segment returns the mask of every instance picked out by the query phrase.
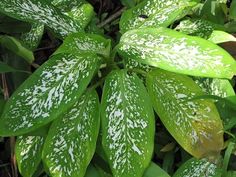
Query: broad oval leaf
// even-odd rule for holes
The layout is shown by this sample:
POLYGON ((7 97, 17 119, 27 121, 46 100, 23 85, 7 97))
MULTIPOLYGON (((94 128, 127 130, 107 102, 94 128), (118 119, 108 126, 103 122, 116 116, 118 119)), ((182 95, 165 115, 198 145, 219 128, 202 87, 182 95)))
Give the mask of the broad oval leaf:
POLYGON ((99 130, 100 125, 99 106, 99 102, 98 97, 96 91, 92 90, 94 91, 89 91, 82 95, 80 99, 60 118, 54 122, 50 128, 45 144, 43 151, 43 160, 52 176, 69 177, 83 177, 95 151, 96 146, 96 142, 99 130))
POLYGON ((55 119, 70 107, 80 96, 86 88, 98 67, 101 59, 95 55, 87 53, 81 54, 62 54, 54 55, 26 80, 12 96, 6 105, 2 116, 0 120, 0 135, 5 136, 18 135, 32 131, 42 126, 55 119))
POLYGON ((143 175, 145 168, 149 165, 152 155, 154 143, 154 131, 155 127, 153 110, 146 90, 141 80, 135 75, 129 75, 126 70, 117 70, 119 71, 114 71, 107 76, 103 90, 101 114, 102 120, 102 144, 114 177, 140 177, 143 175))
POLYGON ((80 52, 92 52, 101 55, 105 57, 109 57, 110 56, 111 44, 111 40, 103 38, 102 36, 94 34, 88 34, 80 32, 79 33, 75 33, 70 35, 66 38, 65 39, 62 45, 58 48, 54 54, 67 52, 70 53, 74 53, 75 51, 80 52))
POLYGON ((206 94, 211 95, 215 95, 221 97, 223 97, 234 96, 235 94, 234 90, 231 84, 228 80, 224 79, 210 78, 198 78, 196 77, 192 79, 195 81, 195 82, 206 94))
POLYGON ((222 122, 216 108, 214 104, 211 100, 206 100, 198 99, 190 100, 196 96, 203 95, 203 93, 198 85, 190 78, 184 75, 181 75, 158 69, 150 72, 147 77, 147 85, 150 96, 152 100, 153 104, 155 110, 159 116, 162 122, 169 132, 182 147, 193 156, 198 157, 208 156, 210 154, 215 154, 219 153, 223 146, 223 127, 222 122))
POLYGON ((233 41, 236 42, 236 38, 232 35, 226 32, 222 31, 214 30, 208 39, 210 41, 217 44, 227 42, 233 41))
POLYGON ((35 172, 41 161, 41 158, 43 146, 45 139, 45 137, 43 136, 31 136, 23 135, 25 136, 21 136, 17 137, 16 145, 15 147, 15 151, 17 162, 18 168, 22 176, 27 177, 31 177, 35 172))
POLYGON ((121 18, 120 23, 120 28, 122 33, 132 29, 150 27, 157 27, 161 26, 166 27, 168 26, 176 20, 181 18, 186 15, 191 8, 196 4, 195 2, 179 0, 164 0, 166 1, 160 0, 145 0, 134 7, 124 12, 121 18))
POLYGON ((71 33, 83 30, 81 26, 71 18, 63 14, 56 8, 45 1, 41 0, 10 0, 12 1, 6 0, 1 0, 0 12, 10 16, 19 20, 35 23, 35 22, 44 24, 54 31, 60 37, 64 37, 71 33))
POLYGON ((183 34, 170 29, 164 28, 146 28, 144 29, 132 30, 124 34, 121 38, 119 46, 119 52, 122 56, 130 58, 149 65, 158 67, 169 71, 191 75, 196 76, 212 77, 225 78, 231 78, 236 72, 236 63, 231 55, 224 50, 218 46, 208 41, 198 37, 194 37, 183 34))
POLYGON ((221 175, 221 173, 216 164, 210 162, 205 159, 201 159, 191 158, 191 159, 185 162, 176 172, 173 176, 174 177, 220 177, 221 175))

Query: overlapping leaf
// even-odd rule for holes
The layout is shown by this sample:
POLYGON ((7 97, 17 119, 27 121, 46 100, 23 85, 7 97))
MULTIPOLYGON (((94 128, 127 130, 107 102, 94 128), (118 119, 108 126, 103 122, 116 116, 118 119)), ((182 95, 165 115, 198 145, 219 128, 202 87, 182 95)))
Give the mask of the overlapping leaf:
POLYGON ((149 73, 147 77, 147 85, 149 93, 153 103, 154 108, 161 120, 164 125, 170 133, 183 148, 188 152, 194 156, 199 158, 211 154, 215 154, 219 153, 223 146, 223 129, 222 122, 215 106, 213 102, 209 100, 205 100, 199 99, 192 100, 190 99, 196 96, 203 95, 202 91, 192 79, 186 76, 158 69, 149 73))
POLYGON ((120 70, 118 71, 114 71, 107 77, 103 91, 101 117, 102 115, 102 143, 110 165, 114 177, 126 177, 130 176, 135 177, 141 177, 145 169, 149 164, 151 159, 154 143, 154 117, 152 107, 150 103, 149 97, 141 80, 135 75, 129 75, 126 70, 120 70))
POLYGON ((17 139, 15 153, 16 153, 16 157, 19 170, 22 176, 27 177, 31 177, 37 169, 38 166, 41 161, 41 158, 43 146, 45 139, 45 137, 43 136, 30 136, 24 135, 26 136, 19 136, 17 139))
POLYGON ((82 95, 80 99, 60 118, 53 123, 48 134, 43 151, 43 160, 52 176, 69 177, 82 177, 85 175, 86 169, 89 163, 92 158, 95 151, 97 138, 100 125, 99 106, 99 102, 97 94, 93 89, 93 91, 89 91, 82 95))
POLYGON ((100 58, 94 54, 84 53, 82 54, 59 54, 52 57, 28 78, 12 96, 6 105, 4 112, 0 121, 0 135, 4 136, 17 135, 29 132, 53 120, 69 108, 80 96, 86 88, 95 72, 99 66, 100 58))
POLYGON ((167 174, 169 173, 167 173, 157 165, 155 163, 151 162, 149 166, 146 170, 143 177, 171 177, 167 174))
POLYGON ((222 31, 214 30, 210 36, 209 36, 208 40, 214 43, 219 44, 217 43, 222 43, 232 41, 236 42, 236 38, 232 35, 226 32, 222 31))
POLYGON ((136 6, 130 9, 123 13, 123 14, 120 21, 120 28, 122 33, 132 29, 148 27, 157 27, 161 26, 166 27, 168 26, 176 20, 186 15, 188 12, 196 3, 192 1, 174 0, 145 0, 136 6))
POLYGON ((131 30, 124 34, 121 38, 119 46, 119 51, 120 55, 121 55, 148 65, 159 67, 163 69, 175 72, 180 73, 196 76, 212 77, 225 78, 231 78, 236 72, 236 63, 230 54, 218 46, 206 40, 196 37, 189 36, 173 30, 165 28, 144 28, 146 29, 131 30))
POLYGON ((79 23, 76 22, 71 18, 63 14, 57 9, 53 6, 45 1, 41 0, 13 0, 9 1, 7 0, 3 0, 1 1, 0 12, 1 12, 14 18, 16 18, 19 20, 35 23, 35 22, 44 24, 54 31, 60 37, 64 37, 71 33, 83 30, 79 23))

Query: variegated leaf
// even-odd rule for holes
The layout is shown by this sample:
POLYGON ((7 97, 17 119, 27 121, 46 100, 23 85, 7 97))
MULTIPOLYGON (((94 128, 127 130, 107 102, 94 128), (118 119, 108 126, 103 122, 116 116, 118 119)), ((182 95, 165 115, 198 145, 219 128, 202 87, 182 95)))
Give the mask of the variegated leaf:
POLYGON ((165 28, 144 28, 146 29, 131 30, 124 34, 121 38, 119 46, 119 52, 123 57, 127 57, 131 59, 136 60, 142 63, 161 68, 169 71, 191 75, 196 76, 212 77, 225 78, 231 78, 236 72, 236 63, 232 56, 225 51, 225 50, 209 41, 196 37, 189 36, 173 30, 165 28))
POLYGON ((71 106, 72 106, 86 88, 98 67, 101 59, 95 55, 87 53, 81 54, 62 54, 54 55, 26 80, 12 96, 6 105, 4 112, 0 121, 0 135, 5 136, 18 135, 32 131, 50 122, 59 116, 71 106))
POLYGON ((224 79, 210 78, 200 78, 194 77, 196 78, 193 78, 195 82, 206 94, 219 96, 222 97, 234 96, 235 94, 234 90, 231 84, 228 80, 224 79))
POLYGON ((150 72, 147 77, 147 85, 150 96, 155 110, 159 116, 162 122, 167 129, 170 133, 181 146, 188 152, 192 155, 199 158, 211 154, 215 154, 219 153, 223 146, 223 126, 218 112, 212 100, 208 100, 196 99, 190 100, 196 96, 203 95, 203 93, 198 85, 190 78, 184 75, 181 75, 158 69, 157 69, 150 72))
POLYGON ((70 177, 83 177, 95 151, 96 146, 96 142, 99 130, 100 125, 99 106, 99 102, 98 97, 96 91, 88 91, 84 94, 81 97, 63 116, 54 122, 50 128, 45 144, 43 151, 43 160, 49 170, 51 176, 70 177))
POLYGON ((154 143, 154 127, 155 127, 153 110, 146 90, 141 80, 135 75, 128 74, 126 70, 121 70, 117 71, 113 71, 106 79, 103 91, 101 112, 102 122, 102 143, 105 152, 114 177, 141 177, 145 169, 149 164, 151 159, 154 143))
POLYGON ((209 36, 208 40, 212 42, 217 44, 227 42, 233 41, 236 42, 236 38, 232 35, 226 32, 222 31, 214 30, 210 36, 209 36))
POLYGON ((55 53, 55 54, 60 53, 65 53, 63 52, 72 53, 76 51, 79 52, 91 52, 102 55, 106 57, 107 57, 110 55, 111 45, 111 40, 103 38, 102 36, 94 34, 79 33, 75 33, 70 35, 64 40, 64 41, 62 45, 59 47, 55 53))
POLYGON ((58 8, 63 12, 68 12, 75 8, 82 6, 85 2, 85 0, 46 0, 58 8))
POLYGON ((166 27, 168 26, 176 20, 181 18, 187 14, 188 12, 196 3, 192 1, 174 0, 145 0, 134 7, 124 12, 121 18, 120 23, 120 28, 122 33, 132 29, 150 27, 157 27, 161 26, 166 27))
POLYGON ((0 12, 1 12, 14 18, 24 21, 35 23, 35 22, 44 24, 54 31, 60 37, 64 37, 68 35, 70 33, 77 32, 83 30, 81 26, 71 18, 63 14, 57 9, 53 6, 45 1, 41 0, 1 0, 0 12))
POLYGON ((41 161, 41 158, 43 146, 45 139, 45 137, 43 136, 31 136, 23 135, 25 136, 20 136, 18 137, 16 142, 15 151, 18 167, 19 170, 22 176, 27 177, 32 177, 32 176, 35 172, 41 161))
POLYGON ((177 171, 173 176, 174 177, 221 177, 221 172, 218 170, 217 165, 211 162, 210 162, 206 159, 201 159, 191 158, 191 159, 185 162, 177 171))

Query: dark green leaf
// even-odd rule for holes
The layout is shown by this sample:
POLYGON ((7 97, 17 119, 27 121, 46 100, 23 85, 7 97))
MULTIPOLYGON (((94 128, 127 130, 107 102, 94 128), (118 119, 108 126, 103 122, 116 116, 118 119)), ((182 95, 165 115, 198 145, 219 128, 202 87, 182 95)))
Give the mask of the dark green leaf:
POLYGON ((62 11, 64 12, 68 12, 74 9, 75 8, 79 7, 85 3, 85 1, 83 0, 46 0, 58 8, 62 11))
POLYGON ((45 144, 43 151, 43 160, 49 170, 51 176, 70 177, 83 177, 95 151, 96 146, 96 142, 99 130, 100 125, 99 106, 99 102, 98 97, 96 91, 92 90, 94 91, 89 91, 82 95, 80 99, 60 118, 54 122, 50 128, 45 144))
POLYGON ((154 131, 155 127, 153 110, 146 90, 141 80, 135 75, 129 75, 126 70, 118 70, 112 72, 106 79, 104 88, 103 89, 101 114, 102 120, 102 143, 111 169, 114 177, 140 177, 143 175, 144 171, 149 164, 152 156, 154 143, 154 131))
POLYGON ((149 166, 146 170, 143 177, 170 177, 166 172, 157 165, 155 163, 151 162, 149 166))
POLYGON ((0 73, 16 72, 22 72, 29 73, 25 71, 18 70, 10 66, 5 63, 0 61, 0 73))
POLYGON ((8 136, 13 135, 18 135, 32 131, 50 122, 59 116, 75 103, 75 102, 80 96, 86 88, 99 65, 101 58, 95 55, 87 53, 81 54, 59 54, 52 57, 27 79, 11 97, 6 105, 1 119, 0 120, 0 135, 8 136))
POLYGON ((101 177, 99 174, 98 170, 92 165, 90 164, 87 169, 85 176, 86 177, 101 177))
POLYGON ((232 19, 236 20, 236 0, 232 0, 229 11, 229 17, 232 19))
POLYGON ((211 100, 203 100, 198 99, 188 101, 188 99, 192 98, 199 95, 204 95, 200 88, 195 84, 193 80, 187 76, 169 72, 163 70, 157 69, 149 73, 147 77, 147 85, 150 96, 152 100, 153 104, 155 110, 159 116, 162 122, 169 132, 182 147, 188 152, 192 155, 199 158, 200 157, 206 156, 209 154, 219 153, 223 146, 223 125, 216 108, 214 104, 211 100))
POLYGON ((213 77, 224 78, 231 78, 236 72, 236 63, 233 57, 224 50, 218 46, 206 40, 196 37, 189 36, 173 30, 165 28, 146 28, 144 29, 132 30, 124 34, 121 38, 119 46, 119 53, 123 56, 140 62, 146 64, 157 67, 174 72, 186 74, 196 76, 213 77))

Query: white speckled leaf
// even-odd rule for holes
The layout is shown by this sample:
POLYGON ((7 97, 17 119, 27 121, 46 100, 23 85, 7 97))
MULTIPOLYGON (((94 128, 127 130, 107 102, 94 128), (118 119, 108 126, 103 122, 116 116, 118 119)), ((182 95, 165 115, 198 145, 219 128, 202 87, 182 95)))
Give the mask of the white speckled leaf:
POLYGON ((234 96, 235 94, 234 90, 231 84, 228 80, 224 79, 210 78, 200 78, 196 77, 192 79, 197 83, 197 84, 206 94, 219 96, 222 97, 234 96))
POLYGON ((49 170, 51 176, 70 177, 83 177, 95 151, 97 138, 99 130, 100 125, 99 106, 99 102, 98 97, 96 91, 88 91, 84 94, 81 97, 62 117, 55 121, 50 128, 45 144, 43 151, 43 160, 49 170))
POLYGON ((65 53, 63 52, 72 53, 76 51, 79 52, 91 52, 102 55, 106 57, 107 57, 110 55, 111 45, 111 40, 103 38, 102 36, 94 34, 89 34, 83 33, 79 32, 81 33, 75 33, 70 35, 64 40, 63 44, 59 47, 55 53, 55 54, 60 53, 65 53))
POLYGON ((204 94, 198 85, 190 78, 184 75, 181 75, 158 69, 157 69, 150 72, 147 77, 147 85, 150 96, 155 110, 159 116, 162 122, 169 132, 182 147, 188 152, 192 155, 196 157, 201 157, 220 152, 223 146, 223 127, 222 122, 213 101, 209 100, 199 100, 201 99, 189 101, 192 98, 204 94))
POLYGON ((158 26, 166 27, 173 23, 176 20, 181 18, 186 15, 189 11, 196 3, 194 2, 179 0, 145 0, 136 6, 124 12, 121 18, 120 23, 120 28, 122 33, 132 29, 150 27, 160 27, 158 26))
POLYGON ((15 151, 17 162, 18 168, 22 176, 27 177, 31 177, 37 169, 37 168, 41 161, 41 158, 43 146, 45 139, 45 137, 41 136, 30 136, 24 135, 26 136, 21 136, 17 137, 16 145, 15 147, 15 151))
POLYGON ((57 9, 53 6, 45 1, 41 0, 1 0, 0 12, 1 12, 14 18, 24 21, 35 23, 35 22, 44 24, 54 31, 60 37, 64 37, 71 33, 79 31, 83 30, 82 29, 82 27, 76 22, 71 18, 63 14, 57 9))
POLYGON ((101 58, 93 54, 84 53, 82 54, 62 54, 54 55, 26 80, 12 96, 6 105, 2 116, 0 119, 0 135, 5 136, 18 135, 32 131, 46 124, 59 116, 75 103, 75 102, 81 95, 86 88, 93 76, 93 75, 99 66, 101 58))
POLYGON ((61 10, 61 11, 66 12, 70 11, 75 8, 79 7, 85 3, 85 0, 47 0, 47 2, 49 2, 61 10))
POLYGON ((170 29, 164 28, 146 28, 144 29, 133 30, 129 31, 122 36, 120 41, 119 52, 121 56, 128 57, 131 59, 136 60, 142 63, 161 68, 170 71, 189 75, 198 76, 210 77, 227 78, 231 78, 236 72, 236 63, 232 56, 220 47, 202 38, 189 36, 179 32, 170 29))
POLYGON ((176 172, 173 176, 174 177, 220 177, 221 175, 219 170, 218 169, 216 164, 210 162, 205 159, 201 159, 191 158, 191 159, 184 163, 176 172))
POLYGON ((129 75, 124 69, 111 72, 106 79, 103 91, 101 112, 102 122, 102 143, 105 152, 114 177, 142 177, 145 168, 149 165, 152 155, 154 143, 154 131, 155 127, 153 110, 146 90, 141 80, 135 75, 129 75))
POLYGON ((236 38, 232 35, 226 32, 222 31, 214 30, 208 39, 210 41, 217 44, 220 43, 222 43, 232 41, 236 42, 236 38))

